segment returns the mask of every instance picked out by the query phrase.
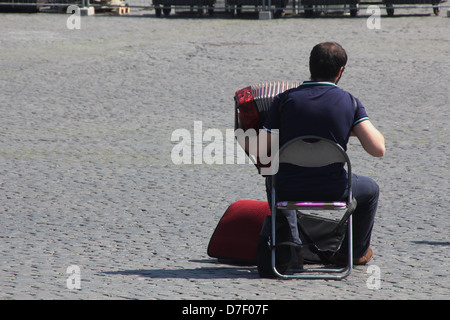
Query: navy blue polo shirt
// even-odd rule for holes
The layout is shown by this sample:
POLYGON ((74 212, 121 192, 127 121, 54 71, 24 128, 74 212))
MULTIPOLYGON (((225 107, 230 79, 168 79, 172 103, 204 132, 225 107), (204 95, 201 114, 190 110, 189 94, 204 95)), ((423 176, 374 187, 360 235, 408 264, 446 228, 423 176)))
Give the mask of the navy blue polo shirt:
MULTIPOLYGON (((331 82, 320 82, 306 81, 297 88, 290 91, 281 109, 278 109, 280 96, 275 97, 263 128, 272 133, 273 128, 279 130, 279 143, 280 147, 287 142, 296 137, 307 135, 316 135, 337 142, 346 150, 351 130, 356 124, 369 119, 364 107, 357 99, 358 107, 355 113, 355 106, 351 95, 331 82)), ((277 192, 283 199, 279 198, 278 200, 336 200, 344 193, 346 184, 344 164, 335 164, 320 168, 301 168, 287 164, 281 164, 277 176, 277 192)))

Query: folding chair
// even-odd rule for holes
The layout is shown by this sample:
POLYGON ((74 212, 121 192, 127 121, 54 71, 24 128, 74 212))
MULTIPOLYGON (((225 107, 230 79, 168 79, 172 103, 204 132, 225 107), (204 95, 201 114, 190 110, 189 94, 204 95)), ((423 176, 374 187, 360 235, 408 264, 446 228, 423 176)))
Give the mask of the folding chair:
POLYGON ((271 246, 271 261, 272 269, 276 277, 284 279, 296 278, 311 279, 334 279, 338 280, 347 277, 351 272, 353 266, 352 251, 353 253, 352 238, 352 214, 356 206, 356 201, 352 198, 351 171, 351 164, 348 155, 340 145, 330 140, 315 136, 304 136, 293 139, 281 147, 275 158, 275 164, 287 163, 309 168, 326 166, 335 163, 344 163, 346 167, 348 183, 348 198, 344 201, 340 200, 333 202, 301 201, 303 202, 277 200, 275 187, 276 181, 276 175, 272 175, 272 202, 271 213, 272 217, 271 246), (277 210, 306 210, 310 211, 319 210, 329 210, 332 214, 335 209, 344 212, 339 223, 347 223, 348 255, 348 261, 346 267, 330 266, 323 266, 304 268, 292 274, 281 274, 277 269, 275 265, 276 250, 277 250, 275 234, 276 226, 276 214, 277 210))

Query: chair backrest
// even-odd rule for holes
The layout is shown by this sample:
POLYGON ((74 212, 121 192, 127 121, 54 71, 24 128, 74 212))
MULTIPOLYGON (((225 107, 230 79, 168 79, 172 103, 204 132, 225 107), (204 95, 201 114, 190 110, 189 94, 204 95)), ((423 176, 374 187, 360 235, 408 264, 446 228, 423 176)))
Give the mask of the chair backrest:
POLYGON ((316 136, 304 136, 295 138, 286 143, 279 151, 279 155, 278 159, 279 163, 288 163, 304 167, 320 167, 336 163, 346 163, 350 166, 350 159, 342 147, 337 143, 327 139, 316 136))
MULTIPOLYGON (((347 167, 347 184, 349 192, 348 197, 348 204, 352 199, 352 192, 351 188, 352 184, 352 172, 350 159, 345 151, 338 143, 322 137, 309 135, 295 138, 289 141, 281 147, 275 159, 278 167, 282 162, 304 167, 321 167, 336 163, 344 163, 347 167)), ((275 178, 273 175, 272 179, 273 187, 275 184, 275 178)))

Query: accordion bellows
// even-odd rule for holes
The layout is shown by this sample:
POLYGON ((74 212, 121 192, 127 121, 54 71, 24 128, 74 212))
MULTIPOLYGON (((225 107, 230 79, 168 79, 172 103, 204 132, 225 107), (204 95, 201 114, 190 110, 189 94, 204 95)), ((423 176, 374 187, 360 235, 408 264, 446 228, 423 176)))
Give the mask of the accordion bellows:
POLYGON ((275 96, 289 89, 294 88, 300 85, 300 83, 294 82, 267 82, 262 84, 254 85, 236 91, 235 96, 235 129, 240 128, 245 130, 249 129, 253 129, 257 130, 262 128, 268 112, 275 96))

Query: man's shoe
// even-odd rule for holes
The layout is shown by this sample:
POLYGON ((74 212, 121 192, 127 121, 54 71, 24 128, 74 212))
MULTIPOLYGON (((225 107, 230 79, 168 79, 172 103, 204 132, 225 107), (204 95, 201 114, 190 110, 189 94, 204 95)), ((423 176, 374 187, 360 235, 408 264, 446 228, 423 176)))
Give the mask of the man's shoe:
MULTIPOLYGON (((373 255, 373 252, 371 248, 369 248, 364 256, 363 256, 359 258, 353 258, 353 265, 366 265, 371 259, 373 255)), ((347 265, 348 261, 348 256, 342 254, 338 252, 334 257, 334 261, 333 261, 336 265, 343 266, 347 265)))
POLYGON ((353 264, 356 265, 366 265, 371 259, 373 255, 373 252, 371 248, 369 248, 364 256, 359 258, 354 258, 353 260, 353 264))

